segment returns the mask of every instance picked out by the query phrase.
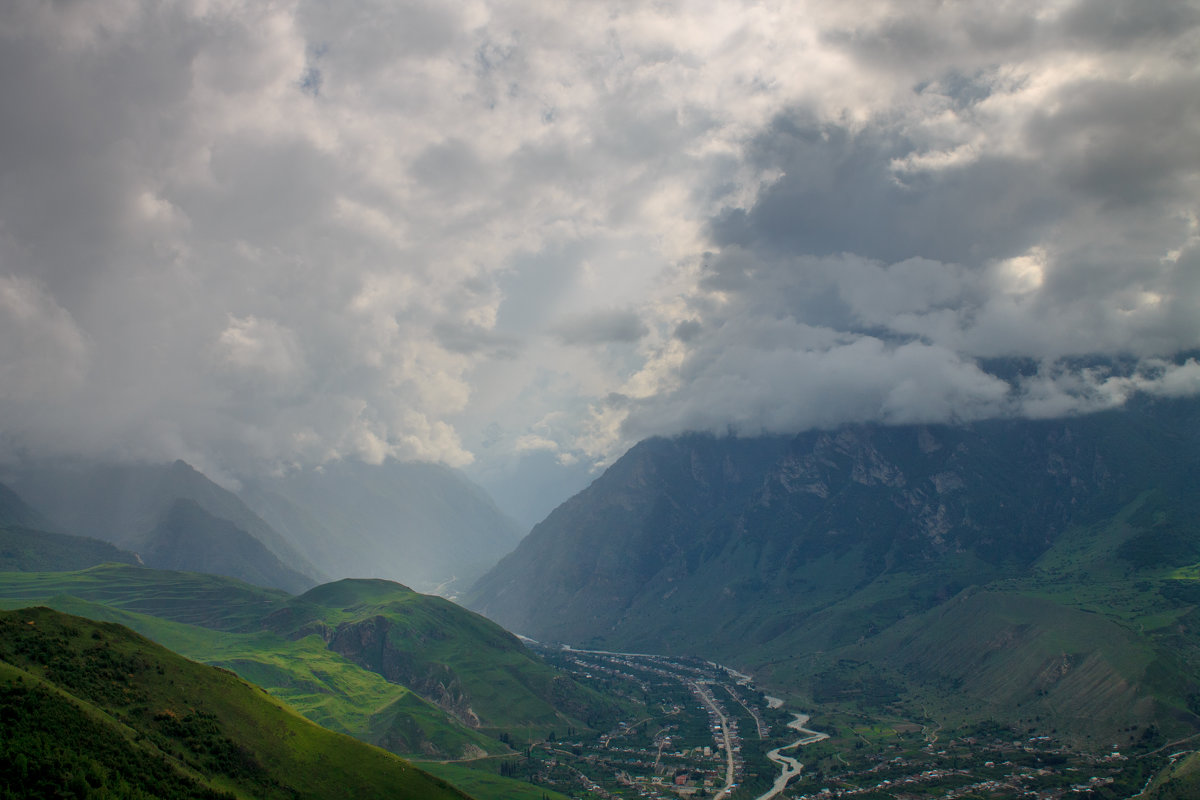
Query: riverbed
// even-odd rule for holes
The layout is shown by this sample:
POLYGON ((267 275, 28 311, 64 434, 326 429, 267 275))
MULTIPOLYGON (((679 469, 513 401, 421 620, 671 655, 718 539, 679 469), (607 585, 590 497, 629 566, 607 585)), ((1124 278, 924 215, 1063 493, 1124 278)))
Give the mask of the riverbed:
POLYGON ((780 766, 781 772, 770 790, 759 796, 756 800, 770 800, 780 794, 786 787, 790 780, 800 774, 804 765, 796 759, 782 754, 781 752, 814 743, 829 738, 827 734, 811 730, 805 727, 810 718, 807 714, 793 713, 794 720, 788 724, 788 728, 795 730, 803 735, 793 742, 770 751, 766 754, 768 759, 780 766))

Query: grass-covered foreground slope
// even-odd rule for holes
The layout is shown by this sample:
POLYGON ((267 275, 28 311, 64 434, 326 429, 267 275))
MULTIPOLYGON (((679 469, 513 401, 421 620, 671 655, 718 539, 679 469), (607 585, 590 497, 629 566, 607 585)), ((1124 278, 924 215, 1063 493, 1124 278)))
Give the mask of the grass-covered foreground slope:
POLYGON ((309 722, 259 688, 226 671, 192 662, 118 625, 88 620, 43 608, 0 613, 0 713, 4 719, 0 780, 11 797, 60 797, 65 789, 78 797, 107 797, 384 798, 461 798, 467 795, 392 755, 309 722))
POLYGON ((297 597, 220 577, 105 564, 75 573, 0 575, 0 604, 10 608, 40 603, 83 616, 117 621, 191 658, 224 667, 265 688, 315 722, 401 754, 443 759, 511 752, 499 737, 515 742, 569 726, 581 729, 609 721, 616 707, 535 659, 517 640, 492 623, 439 598, 427 597, 387 581, 339 581, 297 597))

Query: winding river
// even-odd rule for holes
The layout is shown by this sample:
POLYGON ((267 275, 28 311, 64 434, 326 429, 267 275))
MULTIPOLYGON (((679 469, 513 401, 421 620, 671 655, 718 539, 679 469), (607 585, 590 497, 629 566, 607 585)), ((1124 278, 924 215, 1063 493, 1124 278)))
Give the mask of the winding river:
MULTIPOLYGON (((781 793, 793 777, 799 775, 803 768, 803 764, 796 759, 782 754, 783 751, 814 743, 828 738, 827 734, 811 730, 804 727, 810 719, 809 715, 793 713, 794 720, 788 723, 788 727, 802 734, 800 738, 789 744, 767 752, 767 758, 781 767, 781 774, 775 781, 771 789, 759 796, 756 800, 770 800, 781 793)), ((768 698, 768 704, 776 698, 768 698)))

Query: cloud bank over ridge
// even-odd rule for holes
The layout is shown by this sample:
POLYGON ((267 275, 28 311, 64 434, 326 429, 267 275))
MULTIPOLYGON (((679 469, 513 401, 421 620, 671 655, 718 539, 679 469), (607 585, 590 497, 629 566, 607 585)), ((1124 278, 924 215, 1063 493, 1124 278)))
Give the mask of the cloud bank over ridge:
POLYGON ((604 463, 640 436, 698 428, 756 433, 860 420, 941 422, 1004 414, 1049 415, 1116 405, 1136 390, 1180 395, 1200 391, 1200 367, 1175 356, 1200 347, 1200 10, 1192 2, 854 2, 546 3, 112 2, 10 5, 0 21, 0 452, 186 459, 208 471, 232 475, 340 459, 422 458, 497 474, 535 455, 562 464, 604 463), (981 366, 1000 357, 1040 362, 1037 373, 1006 380, 981 366), (1130 367, 1117 374, 1072 359, 1120 356, 1130 367))

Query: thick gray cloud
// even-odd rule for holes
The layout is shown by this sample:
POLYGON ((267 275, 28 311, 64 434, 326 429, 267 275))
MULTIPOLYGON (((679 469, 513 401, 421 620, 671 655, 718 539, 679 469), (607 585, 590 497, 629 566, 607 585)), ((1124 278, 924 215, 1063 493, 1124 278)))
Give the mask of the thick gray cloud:
POLYGON ((553 331, 560 341, 569 345, 586 345, 618 342, 629 343, 638 341, 649 333, 649 329, 636 312, 629 310, 609 310, 578 315, 561 320, 553 326, 553 331))
POLYGON ((8 3, 0 13, 0 458, 22 453, 187 459, 220 477, 342 458, 427 458, 464 466, 499 488, 520 468, 582 476, 642 435, 696 428, 757 432, 869 419, 897 422, 1067 412, 1121 403, 1132 391, 1192 392, 1196 370, 1170 360, 1200 343, 1200 99, 1195 71, 1200 15, 1194 2, 746 2, 661 3, 413 2, 162 3, 111 0, 86 4, 8 3), (1004 381, 980 367, 986 358, 1034 358, 1042 370, 1019 381, 1004 381), (1071 366, 1075 355, 1132 357, 1135 367, 1120 374, 1071 366))
POLYGON ((892 8, 855 26, 833 28, 826 37, 861 62, 892 71, 913 88, 865 119, 829 118, 807 103, 784 110, 745 148, 747 161, 774 178, 746 204, 731 204, 711 219, 711 250, 702 261, 689 303, 687 347, 651 367, 670 376, 627 413, 606 407, 596 415, 598 428, 620 424, 614 439, 698 428, 758 433, 865 420, 904 422, 1073 413, 1119 405, 1133 392, 1200 392, 1194 361, 1163 360, 1200 346, 1197 217, 1200 207, 1200 86, 1186 60, 1196 52, 1200 19, 1192 5, 1157 4, 1143 17, 1135 4, 1085 2, 1054 16, 1011 4, 986 9, 969 3, 933 13, 920 4, 892 8), (981 369, 981 358, 1038 358, 1044 365, 1036 376, 1009 383, 981 369), (1140 358, 1133 375, 1067 366, 1080 355, 1140 358))

